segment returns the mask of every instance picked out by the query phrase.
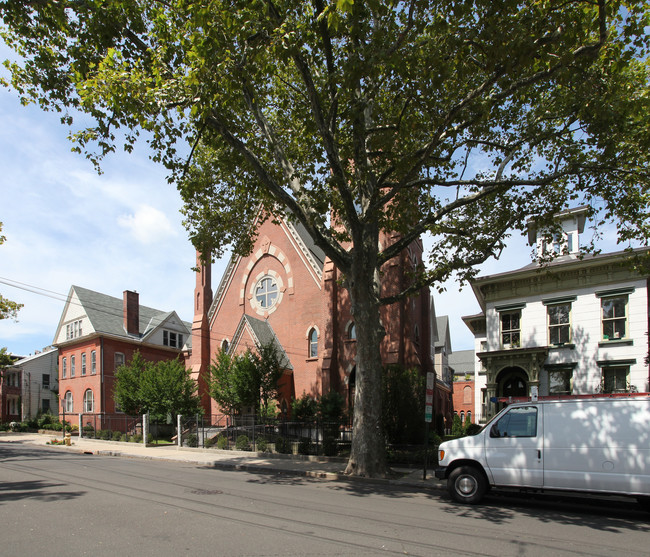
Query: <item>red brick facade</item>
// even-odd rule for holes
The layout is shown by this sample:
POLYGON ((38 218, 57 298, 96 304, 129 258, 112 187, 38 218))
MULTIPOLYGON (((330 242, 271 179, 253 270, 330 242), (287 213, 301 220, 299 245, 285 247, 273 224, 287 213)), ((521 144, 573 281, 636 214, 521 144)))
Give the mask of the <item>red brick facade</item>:
MULTIPOLYGON (((315 397, 335 389, 351 404, 354 392, 356 340, 350 337, 350 328, 353 324, 348 293, 342 285, 342 276, 333 264, 314 248, 308 248, 309 239, 294 226, 283 221, 277 224, 267 220, 259 228, 257 241, 250 256, 231 260, 216 292, 210 309, 200 302, 211 297, 209 270, 203 266, 197 277, 195 313, 190 364, 197 378, 206 377, 209 364, 222 346, 228 345, 230 351, 241 352, 248 348, 255 349, 254 333, 246 323, 252 318, 267 325, 283 348, 291 364, 282 383, 281 407, 289 410, 292 397, 298 398, 305 393, 315 397), (317 338, 316 355, 310 355, 310 336, 314 331, 317 338), (264 296, 267 288, 271 290, 271 303, 264 296), (205 330, 206 320, 209 324, 209 334, 205 330)), ((382 308, 381 317, 387 333, 380 347, 384 363, 419 367, 425 372, 433 370, 431 351, 431 324, 429 290, 425 287, 419 296, 382 308)), ((414 242, 409 249, 383 269, 382 296, 396 293, 406 285, 409 269, 422 260, 422 243, 414 242)), ((206 411, 212 414, 220 414, 220 410, 213 401, 206 411)), ((380 241, 385 245, 393 240, 384 236, 380 241)))
POLYGON ((464 423, 467 418, 470 418, 471 423, 476 423, 474 408, 474 390, 475 382, 473 381, 455 381, 453 384, 453 405, 454 413, 459 415, 464 423))

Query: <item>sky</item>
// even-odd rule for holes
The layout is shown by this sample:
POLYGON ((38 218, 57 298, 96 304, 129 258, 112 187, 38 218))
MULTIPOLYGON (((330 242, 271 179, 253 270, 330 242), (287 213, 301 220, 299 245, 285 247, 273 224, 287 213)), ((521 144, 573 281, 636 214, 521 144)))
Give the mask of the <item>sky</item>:
MULTIPOLYGON (((176 311, 181 319, 192 322, 195 252, 182 223, 180 194, 166 180, 165 169, 150 160, 144 143, 131 153, 116 153, 108 156, 102 164, 103 174, 98 175, 92 164, 81 155, 72 152, 67 128, 60 124, 58 114, 44 112, 34 106, 22 107, 15 93, 0 87, 0 217, 6 242, 0 248, 0 294, 24 305, 16 321, 9 319, 0 320, 0 348, 7 347, 10 353, 26 356, 51 344, 71 286, 76 285, 120 298, 124 290, 137 290, 141 304, 163 311, 176 311)), ((470 287, 459 290, 455 283, 448 282, 444 294, 434 294, 437 315, 449 315, 453 351, 474 348, 473 336, 460 318, 480 311, 470 287)), ((522 235, 511 237, 500 261, 491 260, 480 267, 480 274, 491 274, 519 268, 529 263, 531 250, 522 235)), ((226 258, 213 265, 213 290, 217 287, 227 262, 226 258)), ((0 45, 0 60, 7 56, 6 48, 0 45)))

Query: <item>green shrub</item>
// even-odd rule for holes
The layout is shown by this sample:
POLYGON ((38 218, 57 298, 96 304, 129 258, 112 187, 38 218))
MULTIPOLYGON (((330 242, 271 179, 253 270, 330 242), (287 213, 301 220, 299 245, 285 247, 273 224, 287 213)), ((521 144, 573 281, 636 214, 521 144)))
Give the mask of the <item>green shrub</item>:
POLYGON ((97 434, 97 437, 102 440, 110 440, 112 437, 112 432, 109 430, 100 429, 97 434))
POLYGON ((214 437, 212 438, 206 438, 204 441, 204 447, 206 448, 210 448, 215 445, 216 441, 214 437))
POLYGON ((327 456, 336 456, 338 453, 338 446, 337 439, 333 436, 326 436, 323 441, 323 454, 327 456))
POLYGON ((128 442, 129 440, 128 435, 126 433, 122 433, 124 434, 121 434, 119 441, 124 442, 128 442))
POLYGON ((311 438, 304 437, 299 440, 298 446, 298 453, 302 455, 308 455, 312 454, 313 444, 311 438))
POLYGON ((137 443, 141 443, 143 440, 143 435, 140 433, 136 434, 131 438, 131 441, 137 443))
POLYGON ((463 430, 462 425, 459 414, 454 414, 452 423, 451 434, 453 436, 459 437, 463 435, 463 430))
POLYGON ((198 439, 197 435, 192 433, 193 434, 189 434, 186 438, 186 445, 189 447, 194 448, 198 447, 198 439))
POLYGON ((228 438, 225 436, 218 436, 216 444, 217 444, 217 448, 221 450, 227 450, 229 449, 229 445, 228 438))
POLYGON ((298 399, 293 398, 292 405, 292 419, 301 422, 309 422, 315 420, 317 411, 317 402, 315 400, 305 393, 298 399))
POLYGON ((268 443, 265 437, 258 437, 256 440, 256 450, 259 452, 266 452, 268 449, 268 443))
POLYGON ((122 434, 120 431, 114 431, 112 435, 112 440, 115 441, 120 441, 122 434))
POLYGON ((247 451, 251 450, 250 446, 250 442, 248 436, 242 434, 237 437, 235 445, 237 451, 238 450, 243 451, 247 451))
POLYGON ((480 432, 482 428, 483 427, 478 424, 471 423, 465 428, 464 432, 466 436, 470 436, 475 435, 479 432, 480 432))
POLYGON ((94 427, 90 425, 85 425, 87 426, 83 426, 82 430, 84 438, 85 437, 93 437, 95 433, 95 431, 94 427))
POLYGON ((276 452, 283 454, 292 454, 293 450, 292 443, 287 439, 281 436, 277 436, 275 443, 275 448, 276 452))
POLYGON ((154 439, 153 434, 149 433, 147 436, 147 443, 149 444, 153 443, 154 439))

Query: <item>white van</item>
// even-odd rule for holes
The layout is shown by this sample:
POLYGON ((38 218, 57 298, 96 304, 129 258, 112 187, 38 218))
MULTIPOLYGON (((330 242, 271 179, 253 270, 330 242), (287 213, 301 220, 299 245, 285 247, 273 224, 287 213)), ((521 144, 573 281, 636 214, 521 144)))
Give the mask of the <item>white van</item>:
POLYGON ((635 496, 647 508, 650 504, 650 396, 623 398, 604 398, 536 401, 512 404, 500 412, 476 435, 443 442, 439 447, 439 466, 434 473, 438 479, 446 479, 450 495, 458 502, 473 504, 479 502, 489 487, 507 487, 546 490, 563 490, 635 496))

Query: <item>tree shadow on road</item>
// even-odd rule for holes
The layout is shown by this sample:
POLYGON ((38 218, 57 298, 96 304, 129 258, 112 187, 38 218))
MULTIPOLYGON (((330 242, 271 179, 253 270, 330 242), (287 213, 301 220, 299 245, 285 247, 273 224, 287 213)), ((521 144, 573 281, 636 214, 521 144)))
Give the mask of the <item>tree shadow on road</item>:
POLYGON ((34 481, 14 482, 2 482, 0 485, 0 505, 21 500, 30 499, 45 502, 56 502, 70 500, 84 495, 85 491, 56 491, 57 488, 65 487, 65 484, 41 480, 34 481))

